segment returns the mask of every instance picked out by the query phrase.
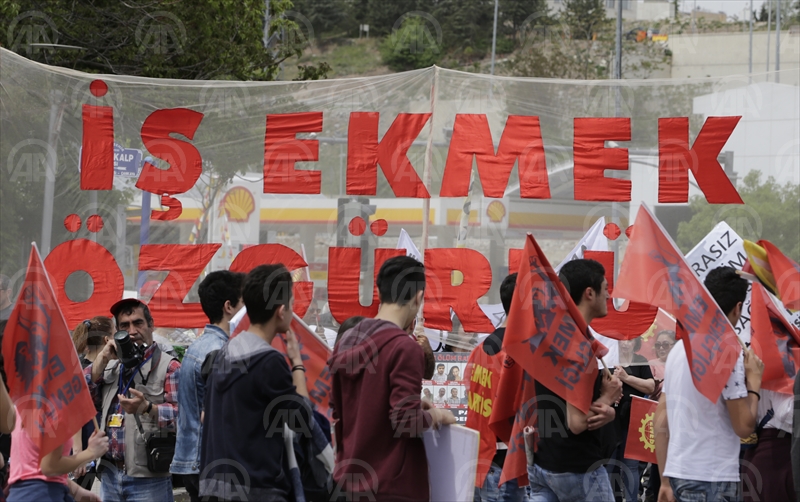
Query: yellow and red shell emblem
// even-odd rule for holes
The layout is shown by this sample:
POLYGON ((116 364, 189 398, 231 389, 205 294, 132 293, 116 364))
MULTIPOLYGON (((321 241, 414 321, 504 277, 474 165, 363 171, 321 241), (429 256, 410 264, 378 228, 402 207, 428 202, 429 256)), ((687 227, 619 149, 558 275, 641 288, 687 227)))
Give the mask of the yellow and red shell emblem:
POLYGON ((502 202, 497 200, 493 201, 487 206, 486 213, 489 218, 490 222, 495 223, 500 223, 506 215, 506 209, 502 202))
POLYGON ((240 186, 236 186, 229 190, 225 195, 222 202, 222 206, 230 222, 244 222, 248 221, 255 208, 255 200, 253 195, 247 188, 240 186))

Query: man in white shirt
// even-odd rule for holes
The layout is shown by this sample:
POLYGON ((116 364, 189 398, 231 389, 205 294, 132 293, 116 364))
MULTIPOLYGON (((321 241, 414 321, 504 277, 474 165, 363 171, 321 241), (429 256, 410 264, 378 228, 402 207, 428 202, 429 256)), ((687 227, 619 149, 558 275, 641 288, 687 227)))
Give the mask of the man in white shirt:
MULTIPOLYGON (((721 396, 716 403, 712 403, 695 388, 682 339, 675 345, 666 362, 663 392, 655 415, 656 437, 656 452, 662 480, 658 502, 688 502, 697 500, 727 502, 736 501, 739 476, 740 438, 748 438, 755 429, 760 387, 764 364, 750 349, 740 354, 721 396)), ((730 267, 720 267, 710 272, 705 281, 706 288, 733 325, 738 322, 749 284, 730 267)))

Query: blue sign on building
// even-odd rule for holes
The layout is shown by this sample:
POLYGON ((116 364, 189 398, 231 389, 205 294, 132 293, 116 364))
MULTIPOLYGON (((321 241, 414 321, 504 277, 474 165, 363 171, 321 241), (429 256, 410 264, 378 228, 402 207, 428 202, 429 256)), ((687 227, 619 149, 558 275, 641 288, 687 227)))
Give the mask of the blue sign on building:
POLYGON ((140 169, 142 165, 142 152, 137 149, 124 148, 120 145, 114 142, 114 171, 116 176, 129 177, 138 177, 140 169))

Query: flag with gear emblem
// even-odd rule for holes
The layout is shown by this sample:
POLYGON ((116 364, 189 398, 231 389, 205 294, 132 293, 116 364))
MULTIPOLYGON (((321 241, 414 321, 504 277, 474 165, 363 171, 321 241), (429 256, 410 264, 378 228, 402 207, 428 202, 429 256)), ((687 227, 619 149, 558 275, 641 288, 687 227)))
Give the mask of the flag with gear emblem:
POLYGON ((630 414, 630 421, 624 455, 625 459, 632 459, 657 464, 657 460, 655 450, 655 439, 654 416, 658 402, 641 398, 636 396, 632 396, 632 400, 630 414))

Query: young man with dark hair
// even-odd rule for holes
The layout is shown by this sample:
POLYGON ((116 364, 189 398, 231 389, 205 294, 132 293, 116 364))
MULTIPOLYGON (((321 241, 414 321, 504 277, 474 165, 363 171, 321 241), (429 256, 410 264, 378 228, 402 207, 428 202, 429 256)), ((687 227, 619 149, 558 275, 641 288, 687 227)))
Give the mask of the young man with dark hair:
MULTIPOLYGON (((491 407, 495 400, 505 354, 502 345, 506 329, 505 322, 471 352, 464 374, 464 380, 467 384, 468 407, 466 426, 479 431, 480 437, 479 459, 476 476, 474 502, 496 501, 501 502, 521 502, 525 495, 525 488, 519 487, 517 479, 513 479, 500 486, 499 481, 508 448, 491 431, 488 426, 491 407)), ((510 309, 517 278, 517 272, 506 277, 501 284, 500 289, 501 302, 507 317, 510 309)))
POLYGON ((103 499, 110 502, 146 499, 172 501, 172 485, 170 472, 150 471, 148 460, 147 439, 153 436, 166 437, 175 430, 178 413, 178 398, 180 361, 164 352, 153 340, 154 320, 147 305, 137 299, 124 299, 115 303, 110 310, 115 319, 118 330, 128 332, 132 343, 144 349, 141 363, 133 367, 125 367, 117 357, 115 341, 111 338, 92 363, 84 369, 89 389, 98 412, 102 414, 99 424, 109 437, 109 449, 97 469, 102 483, 103 499))
POLYGON ((201 413, 203 409, 205 390, 205 381, 201 376, 202 364, 209 353, 220 349, 228 340, 230 332, 230 321, 242 307, 242 286, 245 274, 224 270, 209 273, 199 285, 198 292, 202 308, 209 321, 200 337, 189 346, 183 358, 179 381, 179 407, 181 412, 178 418, 178 431, 174 457, 169 472, 183 477, 184 485, 190 497, 191 502, 199 502, 200 445, 202 436, 201 413))
POLYGON ((429 402, 421 400, 424 359, 422 350, 415 338, 406 331, 414 321, 423 299, 425 284, 424 266, 411 257, 402 256, 389 259, 381 267, 377 277, 377 285, 381 303, 376 319, 365 319, 345 334, 336 346, 329 362, 332 379, 331 403, 336 421, 337 463, 334 473, 334 500, 358 500, 363 498, 388 502, 430 501, 427 461, 422 438, 423 432, 432 426, 455 423, 455 418, 449 410, 432 408, 429 402))
MULTIPOLYGON (((663 390, 655 416, 656 450, 661 476, 660 501, 674 501, 685 502, 697 500, 720 501, 736 501, 739 476, 740 438, 747 438, 755 431, 760 388, 764 364, 749 348, 739 353, 727 383, 716 403, 712 403, 695 388, 683 340, 679 340, 670 352, 666 362, 663 390)), ((733 327, 738 323, 749 284, 731 267, 719 267, 710 271, 705 280, 705 286, 733 327)))
POLYGON ((251 324, 249 328, 223 345, 216 356, 206 384, 199 484, 200 497, 207 500, 259 500, 274 502, 288 502, 293 492, 285 456, 283 432, 285 425, 296 432, 307 431, 313 418, 306 385, 305 372, 297 341, 290 329, 293 299, 291 275, 283 265, 260 265, 245 276, 242 295, 251 324), (286 346, 292 369, 287 365, 285 356, 271 346, 274 337, 285 332, 286 346))
MULTIPOLYGON (((613 421, 616 415, 613 406, 621 398, 622 384, 618 378, 601 370, 598 375, 589 414, 584 413, 539 382, 535 380, 539 440, 533 466, 527 467, 531 489, 530 502, 572 501, 605 502, 615 499, 604 463, 610 458, 617 441, 613 421)), ((578 259, 566 263, 561 269, 560 277, 588 326, 596 318, 607 316, 608 287, 603 266, 594 260, 578 259)))

